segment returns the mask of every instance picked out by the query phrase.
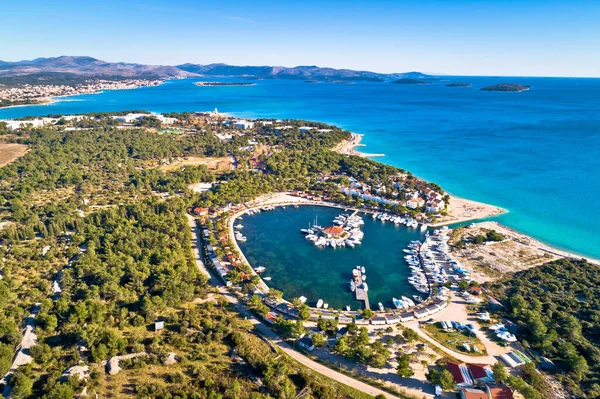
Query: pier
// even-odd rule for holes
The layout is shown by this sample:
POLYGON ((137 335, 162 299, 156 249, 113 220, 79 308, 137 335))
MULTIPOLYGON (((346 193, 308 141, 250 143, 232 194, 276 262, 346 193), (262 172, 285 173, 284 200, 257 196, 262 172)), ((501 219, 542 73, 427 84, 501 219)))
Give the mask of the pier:
POLYGON ((368 295, 368 288, 365 290, 363 287, 363 283, 362 275, 359 274, 359 276, 354 277, 354 281, 356 286, 355 292, 356 300, 360 301, 364 301, 364 304, 366 309, 370 309, 370 305, 368 295))

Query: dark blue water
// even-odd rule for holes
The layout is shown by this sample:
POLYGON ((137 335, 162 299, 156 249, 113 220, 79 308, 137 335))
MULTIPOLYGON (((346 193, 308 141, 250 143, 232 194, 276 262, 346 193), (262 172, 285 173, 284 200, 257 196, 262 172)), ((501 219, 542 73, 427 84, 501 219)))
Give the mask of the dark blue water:
POLYGON ((362 302, 355 301, 354 296, 349 290, 349 281, 352 276, 352 270, 358 265, 365 266, 371 307, 377 310, 377 303, 382 302, 388 307, 393 307, 392 298, 419 294, 407 281, 411 271, 404 260, 405 253, 403 251, 411 240, 423 240, 424 234, 418 229, 375 221, 369 216, 364 217, 365 224, 363 228, 365 235, 361 245, 354 248, 318 248, 308 241, 300 231, 317 218, 320 225, 324 226, 331 225, 333 218, 344 210, 315 206, 302 206, 297 209, 291 207, 281 208, 251 216, 244 216, 240 223, 244 226, 242 232, 248 239, 246 243, 240 243, 240 247, 253 267, 264 265, 267 269, 263 277, 271 276, 273 280, 266 282, 269 286, 283 291, 286 298, 305 296, 308 304, 314 306, 319 298, 339 309, 349 305, 354 309, 362 308, 362 302))
POLYGON ((411 170, 415 175, 440 184, 452 194, 505 207, 511 212, 496 219, 500 222, 561 248, 600 259, 600 222, 597 216, 600 200, 600 79, 459 77, 449 77, 448 81, 473 83, 472 88, 448 88, 441 81, 430 85, 397 85, 381 83, 336 84, 295 81, 257 81, 257 86, 235 87, 196 87, 192 80, 170 81, 163 86, 72 97, 68 101, 46 106, 23 107, 0 110, 0 119, 55 113, 67 114, 132 109, 143 109, 159 112, 184 111, 208 111, 217 107, 219 111, 247 117, 304 118, 332 123, 357 133, 364 133, 365 152, 387 154, 381 161, 411 170), (532 85, 532 90, 521 93, 482 92, 480 86, 505 82, 532 85))

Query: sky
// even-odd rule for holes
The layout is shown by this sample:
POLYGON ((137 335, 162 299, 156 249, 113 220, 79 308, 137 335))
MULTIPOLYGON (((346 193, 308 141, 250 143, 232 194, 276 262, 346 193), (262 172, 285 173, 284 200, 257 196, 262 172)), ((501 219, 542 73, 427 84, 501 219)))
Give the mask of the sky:
POLYGON ((85 55, 112 62, 133 62, 145 64, 175 65, 187 62, 205 64, 221 62, 236 65, 314 65, 389 73, 415 71, 437 74, 463 75, 540 76, 600 77, 600 1, 528 0, 446 1, 428 0, 365 1, 287 0, 268 1, 126 0, 78 1, 0 0, 0 60, 9 61, 66 55, 85 55))

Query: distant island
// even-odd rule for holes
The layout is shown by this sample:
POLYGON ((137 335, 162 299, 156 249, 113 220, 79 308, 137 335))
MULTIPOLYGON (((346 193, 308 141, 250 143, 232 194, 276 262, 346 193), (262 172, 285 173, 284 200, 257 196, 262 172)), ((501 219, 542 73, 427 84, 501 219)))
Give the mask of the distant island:
POLYGON ((522 92, 528 90, 529 90, 530 86, 518 84, 513 84, 503 83, 505 84, 501 84, 486 86, 480 89, 486 91, 492 91, 513 92, 522 92))
POLYGON ((391 83, 396 84, 423 84, 421 85, 432 84, 430 83, 432 82, 423 80, 410 78, 403 78, 391 82, 391 83))
POLYGON ((195 85, 198 86, 252 86, 256 85, 256 83, 250 82, 196 82, 195 85))
POLYGON ((449 83, 444 86, 451 87, 472 87, 472 84, 470 83, 449 83))

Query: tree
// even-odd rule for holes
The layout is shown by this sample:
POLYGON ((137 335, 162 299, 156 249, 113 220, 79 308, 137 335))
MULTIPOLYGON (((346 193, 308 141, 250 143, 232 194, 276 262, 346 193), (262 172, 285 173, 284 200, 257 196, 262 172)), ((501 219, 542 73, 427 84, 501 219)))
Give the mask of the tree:
POLYGON ((11 378, 11 383, 13 387, 12 392, 12 397, 19 399, 29 397, 32 393, 33 382, 24 372, 17 371, 11 378))
POLYGON ((374 317, 374 312, 370 309, 364 309, 362 312, 362 316, 366 319, 370 319, 374 317))
POLYGON ((448 370, 444 369, 440 374, 439 380, 439 384, 442 389, 446 391, 451 391, 455 389, 456 383, 453 376, 448 370))
POLYGON ((495 377, 499 382, 504 382, 507 380, 508 374, 504 365, 502 362, 497 362, 492 366, 492 370, 495 377))
POLYGON ((307 304, 302 304, 298 309, 299 314, 299 318, 303 320, 308 320, 310 317, 310 309, 307 304))
POLYGON ((426 373, 426 379, 434 385, 440 385, 440 373, 437 369, 433 368, 426 373))
POLYGON ((317 333, 312 335, 313 344, 317 347, 321 347, 325 344, 326 340, 325 336, 323 334, 317 333))
POLYGON ((411 356, 407 354, 403 354, 397 357, 398 365, 396 369, 396 373, 401 377, 405 378, 410 377, 414 375, 414 371, 410 368, 411 356))
POLYGON ((419 338, 419 336, 417 332, 409 328, 406 328, 403 332, 403 337, 409 342, 417 341, 419 338))

